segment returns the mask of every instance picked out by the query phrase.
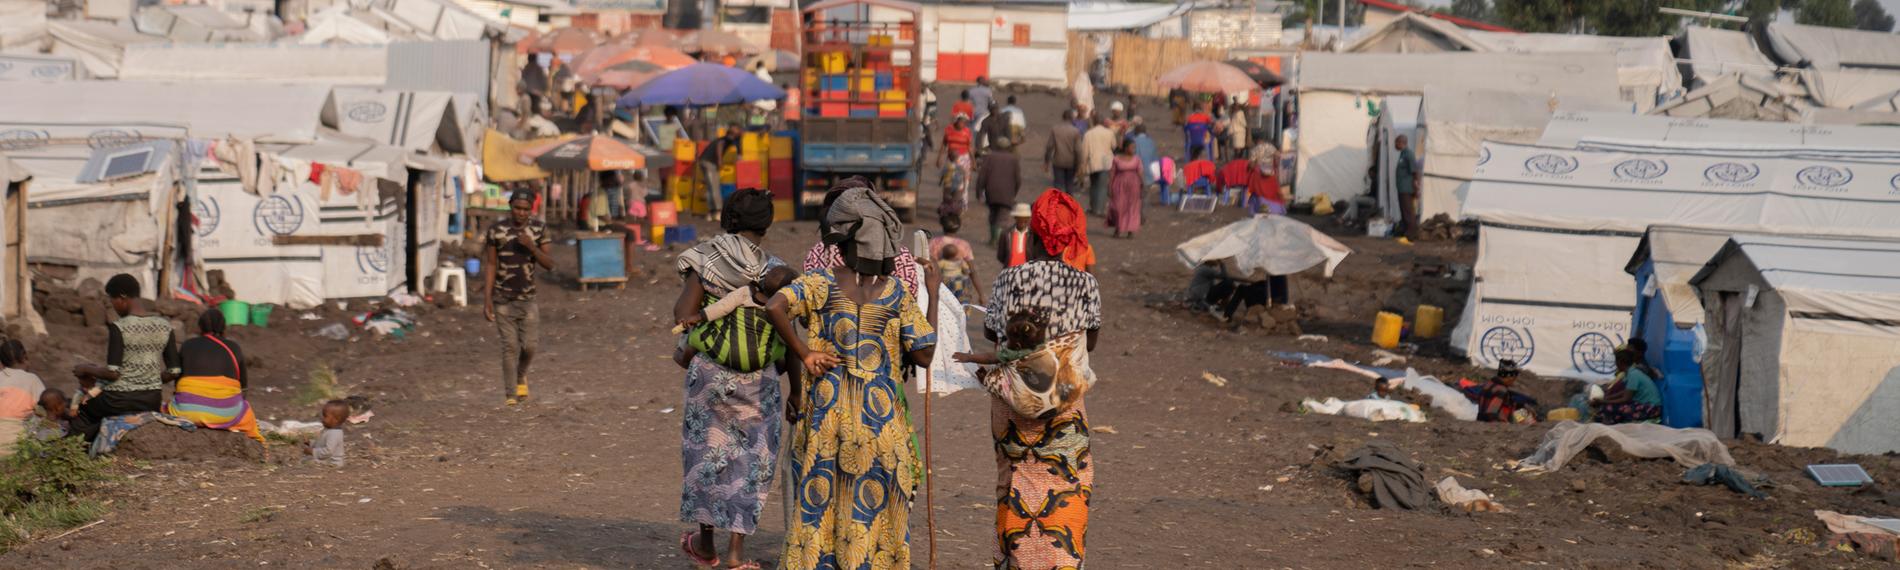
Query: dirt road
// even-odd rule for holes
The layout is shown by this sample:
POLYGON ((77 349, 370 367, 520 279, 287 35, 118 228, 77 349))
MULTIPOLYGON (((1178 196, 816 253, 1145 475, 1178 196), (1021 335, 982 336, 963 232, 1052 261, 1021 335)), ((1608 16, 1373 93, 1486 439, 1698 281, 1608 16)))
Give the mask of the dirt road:
MULTIPOLYGON (((1414 298, 1410 265, 1417 259, 1469 260, 1471 253, 1444 242, 1409 248, 1363 238, 1344 238, 1356 251, 1333 280, 1300 276, 1295 301, 1338 309, 1304 325, 1332 337, 1326 343, 1230 332, 1170 302, 1189 275, 1172 254, 1173 245, 1239 215, 1191 216, 1150 206, 1148 228, 1133 240, 1114 240, 1095 227, 1107 321, 1095 362, 1103 382, 1089 396, 1097 484, 1087 545, 1092 568, 1618 567, 1848 567, 1877 565, 1872 559, 1815 545, 1805 532, 1827 536, 1811 510, 1892 515, 1896 507, 1878 495, 1818 488, 1797 474, 1801 466, 1833 454, 1736 442, 1736 459, 1780 482, 1767 501, 1751 501, 1722 488, 1679 485, 1682 468, 1664 461, 1578 462, 1562 473, 1530 477, 1500 471, 1504 462, 1527 455, 1546 428, 1471 424, 1436 416, 1427 424, 1382 424, 1290 412, 1302 396, 1360 397, 1368 383, 1337 370, 1289 367, 1267 356, 1268 350, 1304 350, 1363 359, 1372 312, 1414 298), (1424 463, 1429 480, 1454 475, 1468 486, 1493 492, 1512 512, 1496 514, 1372 511, 1355 498, 1348 481, 1313 458, 1325 448, 1343 453, 1373 438, 1392 441, 1424 463), (1224 388, 1202 380, 1203 371, 1230 379, 1224 388)), ((563 266, 542 288, 543 344, 532 375, 537 398, 525 408, 503 409, 495 392, 498 342, 477 308, 426 312, 419 330, 406 339, 323 340, 309 334, 346 314, 326 309, 316 321, 280 314, 269 330, 240 329, 233 337, 264 359, 249 394, 261 417, 314 420, 316 410, 292 405, 292 395, 320 362, 334 367, 346 391, 373 399, 376 418, 349 431, 350 464, 343 469, 214 461, 123 461, 129 479, 110 490, 112 512, 100 526, 0 556, 0 566, 15 568, 281 567, 365 569, 385 560, 397 568, 689 568, 675 541, 690 526, 678 522, 681 370, 670 362, 669 308, 679 288, 668 256, 643 256, 649 276, 619 291, 575 292, 572 266, 563 266)), ((967 392, 934 401, 937 554, 941 568, 987 568, 992 544, 994 465, 988 431, 989 397, 967 392)), ((58 325, 35 370, 68 388, 65 350, 96 358, 98 334, 58 325)), ((782 536, 781 493, 773 492, 751 554, 773 562, 782 536)), ((817 238, 809 222, 774 226, 767 249, 794 260, 817 238)), ((1412 365, 1442 376, 1481 374, 1441 358, 1418 358, 1412 365)), ((914 559, 927 557, 922 500, 911 517, 914 559)), ((1859 457, 1879 481, 1900 477, 1895 458, 1859 457)), ((1033 125, 1055 113, 1056 98, 1024 96, 1033 125)), ((1180 148, 1159 106, 1144 106, 1169 148, 1180 148)), ((1041 173, 1040 152, 1026 152, 1028 172, 1041 173)), ((556 257, 571 264, 573 249, 561 245, 556 257)), ((986 278, 997 269, 981 254, 986 278)))

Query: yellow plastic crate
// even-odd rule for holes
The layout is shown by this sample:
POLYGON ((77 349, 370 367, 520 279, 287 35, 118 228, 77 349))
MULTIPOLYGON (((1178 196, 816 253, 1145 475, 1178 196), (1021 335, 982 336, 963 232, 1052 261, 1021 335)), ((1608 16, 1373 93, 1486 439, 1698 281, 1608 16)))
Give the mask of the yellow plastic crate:
POLYGON ((795 215, 795 210, 794 201, 787 199, 783 200, 773 199, 774 215, 774 222, 794 220, 795 215))
POLYGON ((794 150, 793 139, 790 137, 770 136, 769 155, 769 159, 786 159, 793 158, 794 150))
POLYGON ((736 174, 736 167, 730 164, 720 167, 720 182, 723 184, 735 184, 737 179, 736 174))
POLYGON ((832 52, 820 54, 820 61, 823 71, 828 74, 833 74, 844 73, 847 66, 847 54, 840 52, 832 52))
POLYGON ((766 150, 768 134, 754 132, 747 132, 742 135, 740 149, 740 161, 762 161, 764 151, 766 150))
POLYGON ((697 153, 697 149, 694 141, 688 139, 680 138, 675 141, 674 157, 677 162, 682 162, 691 163, 696 157, 697 153))

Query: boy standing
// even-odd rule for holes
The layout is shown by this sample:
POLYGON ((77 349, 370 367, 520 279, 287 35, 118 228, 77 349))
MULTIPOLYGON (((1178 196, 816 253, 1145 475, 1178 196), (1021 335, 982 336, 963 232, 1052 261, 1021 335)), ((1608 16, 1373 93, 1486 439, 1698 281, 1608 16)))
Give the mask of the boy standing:
POLYGON ((553 269, 553 261, 547 250, 550 241, 544 222, 532 218, 535 199, 531 191, 517 191, 510 198, 511 216, 488 229, 484 236, 483 265, 493 268, 484 277, 485 318, 497 324, 502 344, 504 404, 512 406, 529 396, 526 376, 538 343, 538 311, 534 302, 536 273, 541 269, 553 269))

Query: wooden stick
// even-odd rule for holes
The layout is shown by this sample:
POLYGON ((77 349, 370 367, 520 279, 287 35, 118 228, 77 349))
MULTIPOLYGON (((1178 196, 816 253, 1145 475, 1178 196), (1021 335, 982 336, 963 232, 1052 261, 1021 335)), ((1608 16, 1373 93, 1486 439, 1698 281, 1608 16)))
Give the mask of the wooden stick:
POLYGON ((73 529, 47 539, 47 541, 57 540, 100 524, 104 523, 106 519, 101 519, 73 529))
MULTIPOLYGON (((932 470, 931 451, 931 413, 933 373, 931 367, 925 367, 924 399, 925 406, 924 453, 926 493, 926 521, 929 534, 928 547, 928 569, 936 570, 936 528, 934 522, 934 474, 932 470)), ((938 302, 934 297, 940 292, 933 291, 931 301, 938 302)))

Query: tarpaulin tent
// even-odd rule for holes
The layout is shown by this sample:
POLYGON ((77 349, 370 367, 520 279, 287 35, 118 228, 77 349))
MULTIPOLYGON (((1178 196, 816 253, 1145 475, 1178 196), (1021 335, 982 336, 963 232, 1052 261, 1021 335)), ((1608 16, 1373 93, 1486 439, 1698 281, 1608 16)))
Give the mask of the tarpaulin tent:
POLYGON ((1730 74, 1740 74, 1773 81, 1777 67, 1755 44, 1748 34, 1738 31, 1692 26, 1685 29, 1682 41, 1685 53, 1678 54, 1689 60, 1691 87, 1698 87, 1730 74))
POLYGON ((1424 97, 1410 95, 1394 95, 1383 98, 1380 103, 1380 113, 1372 132, 1368 134, 1373 155, 1377 157, 1376 166, 1375 193, 1380 209, 1390 220, 1398 220, 1397 183, 1396 175, 1397 163, 1396 138, 1405 135, 1416 159, 1423 154, 1420 129, 1421 123, 1420 118, 1424 97))
POLYGON ((1804 100, 1807 95, 1806 89, 1787 81, 1738 73, 1719 77, 1707 82, 1700 82, 1700 86, 1677 99, 1666 102, 1650 110, 1650 114, 1684 118, 1732 119, 1777 122, 1797 122, 1803 117, 1809 106, 1804 100))
POLYGON ((1776 59, 1791 66, 1805 62, 1801 67, 1823 70, 1858 69, 1874 69, 1893 70, 1900 69, 1900 39, 1889 33, 1842 28, 1776 22, 1768 25, 1765 33, 1770 51, 1776 59))
MULTIPOLYGON (((0 132, 10 133, 8 153, 17 167, 32 175, 31 192, 26 195, 26 241, 34 246, 26 254, 26 262, 66 269, 56 273, 73 285, 86 278, 103 281, 118 273, 128 273, 149 284, 158 282, 165 254, 174 244, 171 226, 179 193, 176 152, 157 152, 145 167, 102 181, 89 180, 88 171, 98 145, 117 145, 139 140, 169 140, 183 136, 184 127, 145 123, 86 123, 70 120, 53 121, 13 112, 16 107, 0 103, 0 132)), ((146 296, 154 298, 165 293, 163 288, 147 287, 146 296)))
POLYGON ((323 123, 347 134, 414 151, 429 151, 433 149, 448 153, 470 154, 476 150, 473 129, 479 129, 480 125, 463 119, 469 114, 458 108, 474 101, 472 97, 460 100, 450 93, 434 91, 407 91, 374 87, 338 87, 333 91, 332 104, 323 113, 323 123))
POLYGON ((1408 12, 1399 15, 1378 28, 1362 35, 1341 51, 1351 53, 1422 53, 1495 51, 1475 40, 1468 32, 1454 23, 1417 13, 1408 12))
POLYGON ((387 78, 388 49, 382 45, 223 44, 166 43, 133 45, 125 48, 118 78, 126 80, 176 81, 263 81, 336 85, 382 85, 387 78))
POLYGON ((124 52, 129 46, 166 41, 163 37, 143 34, 105 22, 78 20, 58 20, 47 23, 47 30, 52 39, 50 54, 75 58, 86 68, 88 77, 99 78, 114 78, 118 76, 124 52))
POLYGON ((1368 104, 1388 94, 1422 94, 1429 84, 1483 85, 1490 89, 1549 97, 1553 95, 1614 99, 1618 96, 1613 54, 1499 54, 1493 53, 1359 54, 1305 53, 1298 66, 1299 124, 1295 197, 1304 201, 1324 192, 1336 200, 1366 194, 1369 188, 1367 174, 1370 163, 1366 135, 1376 116, 1368 104))
POLYGON ((267 42, 273 39, 279 31, 272 15, 268 13, 246 13, 230 12, 211 5, 158 5, 141 7, 133 19, 137 31, 166 38, 174 42, 199 43, 220 43, 267 42))
POLYGON ((1622 99, 1635 105, 1635 112, 1644 113, 1662 101, 1683 92, 1683 81, 1667 37, 1622 37, 1569 34, 1511 33, 1471 30, 1466 33, 1491 51, 1515 53, 1550 53, 1583 52, 1612 53, 1616 56, 1617 74, 1622 99))
POLYGON ((1840 126, 1820 127, 1782 123, 1711 119, 1702 119, 1595 112, 1567 112, 1553 115, 1538 144, 1546 146, 1571 147, 1581 145, 1623 145, 1633 150, 1643 147, 1669 152, 1692 153, 1707 151, 1719 154, 1732 154, 1752 150, 1778 155, 1792 152, 1844 157, 1885 157, 1900 149, 1894 142, 1900 131, 1892 127, 1872 126, 1840 126))
POLYGON ((0 252, 0 317, 7 324, 21 325, 25 332, 44 334, 44 324, 32 305, 32 276, 27 268, 28 240, 26 228, 28 185, 33 176, 27 169, 0 154, 0 190, 4 190, 4 205, 0 207, 0 235, 4 235, 4 248, 0 252))
MULTIPOLYGON (((40 122, 54 120, 91 124, 126 124, 147 123, 188 127, 190 138, 213 139, 230 136, 279 141, 313 141, 320 126, 319 118, 330 96, 331 86, 251 82, 189 82, 77 81, 13 83, 0 90, 0 121, 40 122)), ((141 127, 133 125, 128 131, 135 136, 141 127)))
POLYGON ((27 54, 0 54, 0 81, 50 81, 79 79, 82 69, 76 58, 66 56, 31 55, 27 54))
POLYGON ((1735 236, 1690 280, 1699 293, 1709 321, 1709 350, 1703 361, 1707 414, 1711 429, 1719 435, 1759 434, 1770 443, 1807 447, 1828 447, 1842 452, 1876 454, 1900 451, 1900 351, 1900 242, 1892 239, 1767 236, 1735 236))
POLYGON ((1560 147, 1485 143, 1464 207, 1464 216, 1482 223, 1470 302, 1450 340, 1482 366, 1513 358, 1535 373, 1600 380, 1614 371, 1611 349, 1629 336, 1635 289, 1624 269, 1644 230, 1658 224, 1745 231, 1788 233, 1849 233, 1900 237, 1900 195, 1893 195, 1889 181, 1900 176, 1900 163, 1675 153, 1592 152, 1560 147))
MULTIPOLYGON (((1626 104, 1601 91, 1588 94, 1559 94, 1554 97, 1539 97, 1518 93, 1475 88, 1451 88, 1434 85, 1427 88, 1417 119, 1419 132, 1411 141, 1422 164, 1422 177, 1419 193, 1419 216, 1422 221, 1443 214, 1458 219, 1465 189, 1480 158, 1482 144, 1486 141, 1527 143, 1537 141, 1554 113, 1627 108, 1626 104)), ((1381 194, 1381 206, 1387 211, 1396 213, 1395 194, 1381 194)))

